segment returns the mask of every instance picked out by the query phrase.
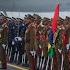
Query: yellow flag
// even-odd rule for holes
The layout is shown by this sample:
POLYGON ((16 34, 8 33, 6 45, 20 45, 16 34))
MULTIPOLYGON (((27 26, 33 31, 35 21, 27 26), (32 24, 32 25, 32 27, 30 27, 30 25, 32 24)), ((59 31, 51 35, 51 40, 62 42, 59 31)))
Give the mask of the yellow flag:
POLYGON ((50 43, 48 43, 48 52, 51 47, 50 43))

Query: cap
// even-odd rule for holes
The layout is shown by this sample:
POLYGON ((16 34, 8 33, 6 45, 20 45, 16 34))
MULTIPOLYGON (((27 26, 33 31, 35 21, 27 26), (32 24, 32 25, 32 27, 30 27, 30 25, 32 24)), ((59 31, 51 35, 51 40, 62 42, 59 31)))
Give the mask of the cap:
POLYGON ((36 20, 41 20, 41 17, 39 15, 35 14, 33 14, 33 16, 35 19, 36 20))

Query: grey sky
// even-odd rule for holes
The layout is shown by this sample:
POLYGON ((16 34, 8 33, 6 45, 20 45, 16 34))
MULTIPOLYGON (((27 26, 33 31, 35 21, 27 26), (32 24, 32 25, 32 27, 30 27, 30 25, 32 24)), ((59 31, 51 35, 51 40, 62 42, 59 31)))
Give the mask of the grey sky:
MULTIPOLYGON (((36 12, 34 11, 39 12, 45 12, 54 11, 54 9, 56 5, 58 0, 0 0, 0 10, 14 11, 19 11, 23 12, 21 11, 26 12, 36 12)), ((70 11, 70 0, 59 0, 61 4, 61 11, 70 11)))

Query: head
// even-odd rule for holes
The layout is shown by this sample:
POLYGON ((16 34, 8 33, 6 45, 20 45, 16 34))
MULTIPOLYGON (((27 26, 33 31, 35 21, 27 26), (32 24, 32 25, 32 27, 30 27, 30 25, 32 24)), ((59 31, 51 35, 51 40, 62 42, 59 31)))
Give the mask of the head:
POLYGON ((35 14, 33 14, 34 19, 34 23, 37 25, 39 25, 41 22, 41 17, 39 15, 35 14))
POLYGON ((42 20, 42 24, 45 25, 49 25, 51 22, 52 21, 48 18, 44 17, 42 20))
POLYGON ((64 25, 65 29, 68 29, 70 26, 70 18, 66 16, 65 20, 64 21, 64 25))
POLYGON ((25 23, 28 24, 32 23, 34 21, 34 17, 32 15, 28 14, 29 15, 25 15, 24 20, 25 23))
POLYGON ((64 29, 64 19, 63 19, 60 17, 59 17, 57 22, 58 26, 57 28, 60 29, 58 28, 63 29, 64 29))

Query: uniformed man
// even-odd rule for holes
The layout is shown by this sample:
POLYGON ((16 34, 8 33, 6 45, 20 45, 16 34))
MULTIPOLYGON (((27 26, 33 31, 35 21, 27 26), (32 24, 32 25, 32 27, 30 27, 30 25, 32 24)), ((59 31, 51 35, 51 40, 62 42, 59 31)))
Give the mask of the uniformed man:
POLYGON ((5 47, 4 48, 7 54, 7 52, 8 46, 7 48, 8 44, 8 21, 7 17, 4 17, 3 20, 3 24, 2 25, 3 29, 2 33, 3 39, 3 44, 5 47))
MULTIPOLYGON (((56 57, 57 63, 54 63, 54 67, 56 64, 57 68, 55 66, 54 68, 58 70, 60 69, 58 68, 61 68, 62 54, 61 52, 62 50, 63 45, 62 42, 62 30, 61 26, 63 25, 63 21, 61 20, 64 20, 60 17, 59 16, 58 23, 58 27, 57 34, 55 42, 56 55, 56 57), (60 51, 59 52, 59 50, 60 50, 60 51)), ((54 59, 54 61, 55 61, 55 60, 54 59)))
POLYGON ((14 43, 14 39, 17 35, 17 31, 16 33, 17 28, 15 23, 17 23, 16 19, 14 18, 13 18, 9 21, 8 28, 8 45, 9 53, 8 57, 9 55, 9 60, 11 63, 14 62, 14 57, 16 49, 16 46, 14 46, 15 44, 14 43))
POLYGON ((29 56, 27 56, 28 52, 33 51, 33 50, 35 47, 34 41, 35 39, 34 40, 35 36, 34 33, 35 35, 34 31, 33 20, 34 20, 33 16, 32 16, 29 14, 25 16, 24 21, 25 19, 25 24, 29 25, 28 26, 27 30, 26 28, 25 37, 25 45, 26 57, 26 64, 28 64, 29 56), (33 29, 33 30, 32 31, 32 29, 33 29))
POLYGON ((41 59, 42 50, 40 41, 40 37, 41 31, 40 33, 41 23, 41 17, 39 15, 35 14, 33 14, 33 16, 35 19, 34 20, 35 26, 36 30, 35 28, 36 34, 35 41, 35 45, 36 57, 35 56, 36 64, 36 69, 39 69, 41 65, 40 61, 41 59))
POLYGON ((69 44, 69 31, 70 31, 69 20, 70 20, 70 18, 69 17, 66 17, 66 19, 64 20, 65 34, 63 41, 64 42, 64 50, 63 50, 63 53, 64 53, 64 68, 65 70, 68 69, 69 70, 69 60, 68 60, 67 44, 69 44), (65 40, 65 41, 64 41, 65 40))
POLYGON ((48 29, 51 23, 49 18, 44 17, 42 23, 44 26, 42 30, 42 42, 41 40, 42 44, 41 43, 43 50, 43 56, 44 58, 42 64, 42 68, 43 70, 46 69, 47 62, 48 58, 48 29))
POLYGON ((2 30, 0 26, 0 58, 1 64, 3 69, 7 69, 7 60, 6 62, 7 58, 6 57, 6 53, 2 45, 3 43, 2 30))

